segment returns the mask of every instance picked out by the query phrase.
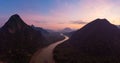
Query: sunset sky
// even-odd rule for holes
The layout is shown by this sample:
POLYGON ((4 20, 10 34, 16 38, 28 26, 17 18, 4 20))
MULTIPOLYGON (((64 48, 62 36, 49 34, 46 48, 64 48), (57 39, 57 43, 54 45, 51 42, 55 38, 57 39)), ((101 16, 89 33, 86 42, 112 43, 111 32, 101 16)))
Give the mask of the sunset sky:
POLYGON ((81 28, 82 26, 91 21, 98 18, 104 18, 108 19, 111 23, 118 25, 120 25, 120 0, 0 0, 0 26, 2 26, 8 19, 11 15, 16 14, 16 13, 20 15, 25 22, 30 25, 32 24, 36 26, 45 28, 50 29, 58 30, 63 28, 68 27, 75 29, 81 28))

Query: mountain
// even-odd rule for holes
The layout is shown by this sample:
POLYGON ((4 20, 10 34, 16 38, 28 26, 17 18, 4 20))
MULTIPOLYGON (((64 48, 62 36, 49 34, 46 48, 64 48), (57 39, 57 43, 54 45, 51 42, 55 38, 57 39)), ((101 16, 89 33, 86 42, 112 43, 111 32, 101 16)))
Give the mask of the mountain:
POLYGON ((27 63, 27 62, 32 54, 37 50, 39 49, 37 48, 41 48, 45 46, 46 45, 48 45, 44 42, 47 42, 45 38, 39 30, 39 32, 35 30, 30 26, 25 23, 20 17, 18 14, 14 14, 16 15, 12 15, 9 19, 5 24, 4 26, 0 28, 0 52, 1 50, 0 55, 0 60, 5 61, 7 61, 9 63, 27 63))
POLYGON ((13 33, 17 31, 22 30, 27 27, 30 27, 25 23, 24 22, 20 17, 19 15, 15 14, 16 15, 12 15, 2 28, 3 29, 7 29, 7 31, 10 31, 8 32, 13 33))
POLYGON ((36 27, 33 25, 31 26, 34 30, 39 31, 45 36, 49 34, 49 32, 47 30, 40 27, 36 27))
POLYGON ((77 31, 71 36, 69 40, 57 46, 54 51, 54 57, 56 61, 56 63, 119 63, 120 61, 120 39, 119 41, 120 37, 120 31, 115 25, 111 24, 108 20, 104 19, 97 19, 89 23, 82 28, 77 31))
POLYGON ((64 28, 64 29, 60 31, 60 33, 64 33, 63 34, 68 36, 71 37, 72 35, 72 33, 73 35, 76 30, 74 29, 72 29, 68 27, 66 28, 64 28))
POLYGON ((66 28, 65 28, 62 30, 60 31, 64 33, 75 31, 74 30, 68 27, 66 28))
MULTIPOLYGON (((120 37, 119 34, 120 36, 120 30, 114 25, 113 25, 110 23, 105 19, 97 19, 92 22, 88 24, 79 30, 72 36, 71 41, 74 40, 80 40, 78 41, 89 40, 93 41, 96 40, 108 40, 115 41, 113 39, 117 40, 115 39, 120 37)), ((77 41, 76 44, 72 42, 70 42, 76 46, 77 45, 77 41)))

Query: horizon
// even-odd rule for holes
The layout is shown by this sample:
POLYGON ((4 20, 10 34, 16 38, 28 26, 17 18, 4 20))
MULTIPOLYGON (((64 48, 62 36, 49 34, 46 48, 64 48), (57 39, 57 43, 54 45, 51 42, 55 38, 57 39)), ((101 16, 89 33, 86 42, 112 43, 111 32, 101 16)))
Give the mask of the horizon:
POLYGON ((119 6, 120 2, 119 0, 47 0, 49 1, 41 0, 31 0, 27 1, 23 0, 14 1, 16 0, 9 1, 1 0, 0 3, 1 7, 0 5, 1 12, 0 10, 0 27, 4 25, 7 20, 8 20, 11 15, 15 14, 19 14, 23 21, 29 25, 33 25, 32 24, 38 27, 41 27, 46 29, 59 30, 63 29, 67 27, 74 29, 78 29, 82 27, 89 22, 90 22, 98 18, 102 18, 101 19, 105 18, 113 24, 118 25, 120 24, 119 10, 120 10, 119 6))

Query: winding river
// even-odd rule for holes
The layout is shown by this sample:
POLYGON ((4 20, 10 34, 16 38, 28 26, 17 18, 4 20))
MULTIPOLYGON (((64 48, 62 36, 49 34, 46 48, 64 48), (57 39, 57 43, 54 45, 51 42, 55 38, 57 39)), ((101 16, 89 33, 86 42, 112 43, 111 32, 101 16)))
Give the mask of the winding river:
POLYGON ((46 47, 41 50, 41 49, 36 52, 31 59, 30 63, 55 63, 53 57, 53 51, 56 46, 61 43, 69 39, 70 38, 66 36, 62 34, 60 34, 66 38, 62 40, 54 43, 46 47))

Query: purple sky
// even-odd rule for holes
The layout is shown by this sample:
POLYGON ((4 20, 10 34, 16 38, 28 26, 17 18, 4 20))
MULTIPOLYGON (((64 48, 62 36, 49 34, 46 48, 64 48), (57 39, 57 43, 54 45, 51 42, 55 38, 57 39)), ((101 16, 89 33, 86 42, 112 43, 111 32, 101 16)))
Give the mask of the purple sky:
POLYGON ((75 29, 80 28, 86 24, 87 23, 97 18, 104 18, 108 19, 111 23, 118 25, 120 24, 120 0, 0 0, 0 26, 2 26, 8 19, 11 15, 16 14, 16 13, 20 15, 25 22, 30 25, 32 24, 39 27, 47 28, 57 30, 61 29, 66 27, 75 28, 75 29))

